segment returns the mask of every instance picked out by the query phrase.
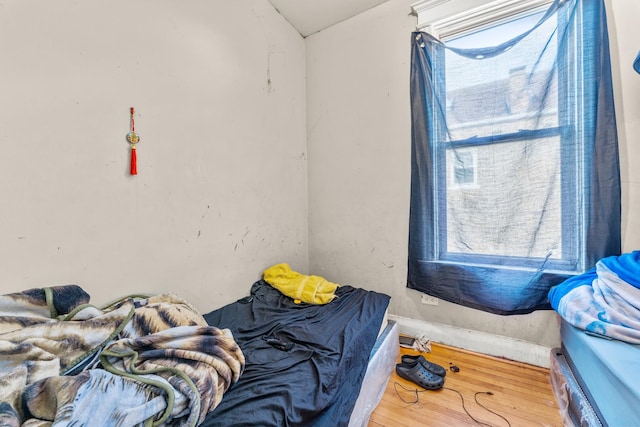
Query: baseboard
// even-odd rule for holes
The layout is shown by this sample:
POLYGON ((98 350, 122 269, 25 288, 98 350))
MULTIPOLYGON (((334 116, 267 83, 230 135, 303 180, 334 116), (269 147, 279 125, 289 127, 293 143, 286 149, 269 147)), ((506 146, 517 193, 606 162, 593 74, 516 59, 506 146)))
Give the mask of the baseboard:
POLYGON ((426 336, 430 341, 444 344, 484 354, 508 359, 546 368, 550 368, 550 354, 551 348, 521 340, 509 337, 495 335, 484 332, 465 329, 447 325, 406 318, 390 314, 388 318, 397 322, 400 334, 416 337, 426 336))

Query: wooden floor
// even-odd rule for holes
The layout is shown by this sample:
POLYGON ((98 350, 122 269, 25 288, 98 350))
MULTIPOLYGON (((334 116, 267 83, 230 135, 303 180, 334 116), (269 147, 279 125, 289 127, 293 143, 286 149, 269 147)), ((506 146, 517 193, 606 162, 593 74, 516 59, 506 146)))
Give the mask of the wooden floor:
MULTIPOLYGON (((472 426, 476 425, 516 427, 537 426, 562 426, 560 414, 549 381, 549 373, 547 369, 478 354, 438 344, 431 344, 431 353, 423 353, 429 361, 439 364, 448 370, 443 389, 435 391, 427 391, 399 377, 393 372, 381 402, 371 416, 368 427, 472 426), (450 371, 451 365, 460 368, 458 373, 450 371), (468 413, 464 411, 462 398, 468 413), (415 393, 416 389, 423 391, 415 393)), ((401 348, 401 354, 420 354, 413 350, 401 348)))

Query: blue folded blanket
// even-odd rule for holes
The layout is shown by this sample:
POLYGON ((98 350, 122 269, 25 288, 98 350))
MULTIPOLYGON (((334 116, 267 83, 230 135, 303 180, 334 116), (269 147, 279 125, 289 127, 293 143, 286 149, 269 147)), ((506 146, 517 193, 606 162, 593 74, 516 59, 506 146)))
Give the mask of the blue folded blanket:
POLYGON ((599 261, 595 267, 583 274, 571 278, 551 289, 548 296, 552 307, 569 323, 576 327, 591 333, 608 337, 635 344, 640 344, 640 250, 621 255, 604 258, 599 261))
POLYGON ((634 62, 633 66, 636 72, 640 73, 640 52, 639 52, 634 62))

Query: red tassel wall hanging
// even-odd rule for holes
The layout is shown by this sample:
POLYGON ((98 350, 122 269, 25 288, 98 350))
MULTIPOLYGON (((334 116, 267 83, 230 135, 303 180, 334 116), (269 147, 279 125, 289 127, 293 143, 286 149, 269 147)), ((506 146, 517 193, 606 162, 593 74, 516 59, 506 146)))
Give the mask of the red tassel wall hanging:
POLYGON ((136 149, 135 145, 132 144, 131 148, 130 159, 130 174, 133 175, 137 175, 137 158, 136 149))
POLYGON ((137 163, 136 144, 140 142, 140 137, 135 131, 135 121, 134 117, 135 113, 134 107, 130 107, 130 131, 127 135, 126 138, 130 145, 130 152, 131 150, 130 159, 130 175, 137 175, 137 163))

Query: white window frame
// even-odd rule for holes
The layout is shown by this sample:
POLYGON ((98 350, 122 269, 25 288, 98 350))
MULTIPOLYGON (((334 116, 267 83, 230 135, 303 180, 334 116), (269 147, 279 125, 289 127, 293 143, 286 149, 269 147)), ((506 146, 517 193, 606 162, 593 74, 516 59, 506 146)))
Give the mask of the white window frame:
POLYGON ((411 5, 413 12, 418 17, 417 30, 426 32, 439 39, 445 39, 457 36, 461 36, 468 32, 475 31, 498 24, 504 21, 510 20, 512 16, 538 12, 541 8, 548 7, 554 0, 500 0, 489 2, 477 7, 470 6, 479 2, 468 0, 422 0, 411 5), (446 3, 452 3, 446 7, 452 6, 464 11, 433 19, 433 15, 438 15, 438 9, 444 10, 446 3))

